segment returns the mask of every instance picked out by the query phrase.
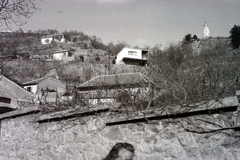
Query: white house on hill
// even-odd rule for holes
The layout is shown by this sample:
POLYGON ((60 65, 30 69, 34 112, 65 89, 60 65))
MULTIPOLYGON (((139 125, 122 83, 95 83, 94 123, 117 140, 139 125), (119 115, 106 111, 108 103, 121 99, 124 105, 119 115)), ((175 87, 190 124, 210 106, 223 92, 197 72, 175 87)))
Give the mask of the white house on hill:
POLYGON ((41 38, 41 43, 44 44, 50 44, 54 39, 54 41, 64 43, 71 42, 71 40, 65 35, 61 33, 62 34, 53 34, 45 36, 41 38))
POLYGON ((127 48, 123 48, 118 54, 116 58, 116 64, 120 64, 135 65, 145 66, 149 59, 148 52, 149 54, 148 50, 135 49, 127 48))
POLYGON ((70 61, 74 60, 74 58, 73 53, 67 50, 57 50, 59 51, 55 51, 53 54, 53 60, 56 61, 62 61, 60 60, 70 61))

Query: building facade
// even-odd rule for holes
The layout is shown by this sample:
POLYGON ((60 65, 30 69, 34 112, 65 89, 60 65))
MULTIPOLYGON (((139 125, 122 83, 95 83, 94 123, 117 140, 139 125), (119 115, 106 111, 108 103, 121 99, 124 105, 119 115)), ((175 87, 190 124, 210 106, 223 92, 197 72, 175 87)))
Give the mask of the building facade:
POLYGON ((148 50, 135 49, 127 48, 123 48, 116 57, 116 64, 120 64, 133 65, 145 66, 147 63, 149 59, 148 50))

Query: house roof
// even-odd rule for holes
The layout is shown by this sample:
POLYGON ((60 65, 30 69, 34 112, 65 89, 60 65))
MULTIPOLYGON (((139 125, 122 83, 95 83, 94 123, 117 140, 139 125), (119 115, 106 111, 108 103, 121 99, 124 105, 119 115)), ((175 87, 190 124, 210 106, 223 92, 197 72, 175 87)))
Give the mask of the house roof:
POLYGON ((148 53, 148 50, 144 49, 139 49, 141 48, 137 49, 139 48, 135 49, 137 48, 130 48, 124 47, 119 53, 123 50, 136 50, 147 51, 148 53))
POLYGON ((70 52, 69 50, 55 50, 53 53, 53 54, 57 53, 70 52))
POLYGON ((110 89, 125 87, 125 88, 129 87, 133 87, 148 86, 150 81, 151 86, 152 85, 155 85, 152 81, 145 77, 143 74, 139 73, 125 73, 121 74, 117 74, 107 75, 98 76, 76 87, 78 89, 82 91, 87 90, 98 89, 102 87, 105 88, 112 88, 110 89))
POLYGON ((22 85, 26 86, 27 85, 32 85, 36 84, 45 79, 49 77, 47 76, 42 78, 36 79, 22 83, 22 85))
POLYGON ((0 97, 12 98, 21 99, 31 99, 32 97, 32 93, 31 93, 27 91, 23 88, 7 78, 5 76, 1 75, 0 76, 0 97))
POLYGON ((69 40, 70 40, 66 35, 62 33, 57 33, 59 34, 51 34, 41 37, 44 38, 49 38, 57 36, 63 36, 69 40))
POLYGON ((56 36, 61 36, 65 34, 59 33, 57 34, 51 34, 41 37, 44 38, 50 38, 56 36))
POLYGON ((23 83, 23 86, 37 85, 38 91, 37 89, 37 93, 40 93, 42 88, 45 89, 45 88, 49 90, 49 91, 51 90, 55 92, 56 90, 59 94, 60 92, 62 93, 66 91, 66 83, 56 78, 51 76, 46 76, 48 77, 45 77, 37 79, 23 83))

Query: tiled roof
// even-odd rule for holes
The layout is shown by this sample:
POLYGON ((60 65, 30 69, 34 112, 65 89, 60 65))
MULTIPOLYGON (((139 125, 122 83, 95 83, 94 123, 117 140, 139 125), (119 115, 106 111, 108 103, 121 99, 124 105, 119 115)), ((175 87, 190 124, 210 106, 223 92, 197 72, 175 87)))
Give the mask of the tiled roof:
POLYGON ((30 99, 32 98, 32 94, 24 89, 24 88, 21 87, 7 78, 2 75, 0 75, 0 97, 12 98, 21 99, 30 99))
POLYGON ((42 78, 36 79, 22 83, 24 85, 29 85, 36 84, 41 81, 49 77, 44 77, 42 78))
POLYGON ((59 34, 51 34, 41 37, 44 38, 49 38, 57 36, 63 36, 67 39, 70 40, 69 37, 68 38, 65 34, 61 33, 57 33, 59 34))
POLYGON ((98 76, 84 83, 77 87, 77 89, 84 90, 92 89, 97 88, 103 87, 110 88, 128 87, 137 86, 145 86, 149 85, 149 81, 150 82, 152 86, 154 83, 140 73, 126 73, 122 74, 116 74, 108 75, 98 76))
POLYGON ((41 38, 50 38, 56 36, 61 36, 65 34, 60 33, 58 34, 50 34, 43 37, 41 38))

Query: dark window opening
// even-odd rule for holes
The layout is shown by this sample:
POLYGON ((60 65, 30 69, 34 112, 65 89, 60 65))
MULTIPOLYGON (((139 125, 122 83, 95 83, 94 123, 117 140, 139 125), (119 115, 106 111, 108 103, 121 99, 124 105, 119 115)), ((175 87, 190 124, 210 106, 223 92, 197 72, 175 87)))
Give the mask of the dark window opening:
POLYGON ((31 92, 31 87, 27 87, 27 91, 31 92))

